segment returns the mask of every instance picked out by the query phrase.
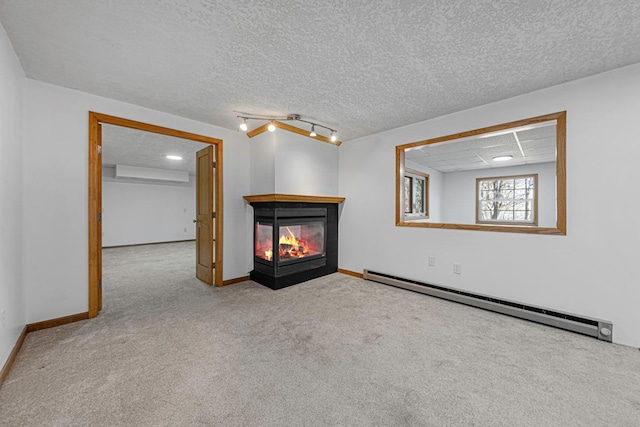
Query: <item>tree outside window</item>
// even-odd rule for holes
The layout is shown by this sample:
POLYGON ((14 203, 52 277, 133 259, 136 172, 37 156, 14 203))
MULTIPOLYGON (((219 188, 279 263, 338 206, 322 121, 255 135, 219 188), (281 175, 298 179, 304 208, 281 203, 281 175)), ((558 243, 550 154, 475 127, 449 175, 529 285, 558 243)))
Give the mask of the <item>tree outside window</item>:
POLYGON ((537 174, 531 175, 511 176, 484 178, 477 178, 477 208, 476 223, 515 224, 537 225, 537 174))

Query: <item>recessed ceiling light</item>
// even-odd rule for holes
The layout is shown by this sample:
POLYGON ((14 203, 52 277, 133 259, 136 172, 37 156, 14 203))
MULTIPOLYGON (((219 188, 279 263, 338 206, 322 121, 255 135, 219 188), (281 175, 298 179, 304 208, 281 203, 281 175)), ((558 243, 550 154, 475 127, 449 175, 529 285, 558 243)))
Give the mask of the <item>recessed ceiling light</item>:
POLYGON ((182 157, 181 156, 171 155, 167 155, 166 158, 172 160, 182 160, 182 157))
POLYGON ((499 162, 511 160, 514 157, 511 155, 505 155, 501 156, 493 157, 492 160, 496 162, 499 162))

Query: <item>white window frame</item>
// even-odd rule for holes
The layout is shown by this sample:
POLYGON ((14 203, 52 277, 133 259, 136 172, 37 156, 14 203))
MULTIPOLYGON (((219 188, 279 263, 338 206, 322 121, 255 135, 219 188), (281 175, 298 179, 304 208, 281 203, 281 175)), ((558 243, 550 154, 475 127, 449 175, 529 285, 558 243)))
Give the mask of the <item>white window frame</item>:
POLYGON ((522 225, 538 226, 538 174, 528 174, 524 175, 519 175, 476 178, 476 224, 522 225), (482 208, 483 206, 481 198, 481 186, 483 182, 509 181, 513 180, 513 198, 502 199, 511 205, 512 209, 507 209, 503 210, 516 212, 515 204, 519 202, 531 202, 531 220, 522 220, 488 219, 482 218, 482 208), (515 181, 529 178, 533 179, 533 194, 528 198, 523 199, 515 197, 515 181))

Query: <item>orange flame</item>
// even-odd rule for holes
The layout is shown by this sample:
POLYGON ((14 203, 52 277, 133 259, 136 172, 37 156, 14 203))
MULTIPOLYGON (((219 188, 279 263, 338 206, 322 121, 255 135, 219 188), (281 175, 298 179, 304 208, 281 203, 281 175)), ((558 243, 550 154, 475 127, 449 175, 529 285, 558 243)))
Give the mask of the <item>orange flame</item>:
POLYGON ((287 226, 287 230, 290 235, 291 236, 288 236, 282 235, 279 240, 279 244, 285 244, 294 246, 298 246, 299 244, 298 240, 289 228, 287 226))

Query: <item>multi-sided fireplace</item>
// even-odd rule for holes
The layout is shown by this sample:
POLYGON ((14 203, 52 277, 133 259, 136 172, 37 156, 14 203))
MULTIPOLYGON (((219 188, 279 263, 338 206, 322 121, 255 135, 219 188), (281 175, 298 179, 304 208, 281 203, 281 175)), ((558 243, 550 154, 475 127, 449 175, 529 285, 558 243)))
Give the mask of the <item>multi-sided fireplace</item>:
POLYGON ((274 289, 278 289, 332 273, 337 271, 338 253, 338 203, 343 202, 343 198, 314 197, 309 196, 264 195, 260 196, 244 196, 254 208, 254 268, 250 276, 252 280, 274 289))

